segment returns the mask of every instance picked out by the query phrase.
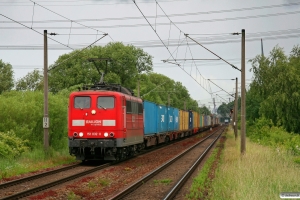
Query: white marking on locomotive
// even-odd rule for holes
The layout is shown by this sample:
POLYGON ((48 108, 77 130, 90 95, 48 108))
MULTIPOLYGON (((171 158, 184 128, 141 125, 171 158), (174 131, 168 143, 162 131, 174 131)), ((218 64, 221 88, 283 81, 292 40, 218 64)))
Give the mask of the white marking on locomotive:
POLYGON ((101 120, 86 120, 86 124, 101 124, 101 120))
POLYGON ((85 126, 85 121, 83 120, 72 120, 72 126, 85 126))
POLYGON ((115 126, 116 125, 116 121, 114 120, 103 120, 103 126, 115 126))

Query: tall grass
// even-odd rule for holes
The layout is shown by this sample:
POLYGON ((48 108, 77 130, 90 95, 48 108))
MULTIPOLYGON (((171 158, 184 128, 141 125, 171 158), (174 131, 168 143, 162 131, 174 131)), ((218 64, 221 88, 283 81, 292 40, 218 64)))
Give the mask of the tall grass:
POLYGON ((41 149, 36 149, 31 152, 26 152, 21 155, 21 157, 8 159, 3 157, 0 161, 0 180, 6 178, 8 178, 26 173, 53 167, 60 165, 67 164, 75 162, 75 158, 69 155, 69 152, 66 150, 62 150, 59 152, 52 149, 51 149, 46 153, 40 148, 41 149))
POLYGON ((285 151, 264 146, 251 142, 247 138, 246 145, 246 154, 241 157, 240 152, 240 140, 235 141, 232 131, 227 134, 227 140, 223 154, 220 167, 219 167, 212 185, 212 190, 208 199, 226 200, 230 199, 235 200, 260 200, 279 199, 279 194, 282 192, 300 192, 300 165, 295 163, 292 159, 293 157, 285 151))

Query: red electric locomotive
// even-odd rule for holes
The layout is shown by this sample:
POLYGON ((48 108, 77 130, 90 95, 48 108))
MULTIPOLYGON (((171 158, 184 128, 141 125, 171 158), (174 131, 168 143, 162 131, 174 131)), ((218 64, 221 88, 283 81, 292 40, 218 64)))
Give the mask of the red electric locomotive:
POLYGON ((69 149, 71 155, 75 155, 77 160, 117 160, 125 158, 134 154, 144 148, 143 119, 143 105, 141 99, 133 96, 133 93, 127 89, 117 84, 106 84, 102 82, 91 86, 84 86, 83 90, 71 93, 69 100, 68 125, 69 149))

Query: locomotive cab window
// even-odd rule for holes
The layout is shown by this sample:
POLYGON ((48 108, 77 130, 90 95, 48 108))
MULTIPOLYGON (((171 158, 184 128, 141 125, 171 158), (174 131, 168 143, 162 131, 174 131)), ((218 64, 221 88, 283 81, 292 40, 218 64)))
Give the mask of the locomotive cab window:
POLYGON ((115 98, 113 97, 98 97, 97 102, 97 107, 101 109, 114 108, 115 100, 115 98))
POLYGON ((143 104, 139 103, 138 104, 138 114, 143 114, 143 104))
POLYGON ((131 101, 128 101, 127 99, 126 104, 126 113, 132 113, 132 110, 131 101))
POLYGON ((86 96, 87 97, 81 96, 77 96, 79 97, 75 97, 74 102, 74 108, 79 108, 81 109, 86 108, 90 108, 91 102, 91 98, 86 96))

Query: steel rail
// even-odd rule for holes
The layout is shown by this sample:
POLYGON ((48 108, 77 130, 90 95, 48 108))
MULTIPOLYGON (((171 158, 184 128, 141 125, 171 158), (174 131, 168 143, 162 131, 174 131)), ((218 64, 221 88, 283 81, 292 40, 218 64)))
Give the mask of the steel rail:
MULTIPOLYGON (((72 180, 96 171, 118 163, 124 161, 129 160, 127 159, 118 162, 108 163, 80 173, 65 178, 40 186, 12 195, 1 198, 0 199, 0 200, 17 199, 28 196, 41 191, 62 183, 72 180)), ((15 185, 33 180, 46 176, 47 176, 74 168, 80 166, 80 164, 77 164, 69 166, 66 167, 51 171, 46 172, 32 176, 12 181, 2 184, 0 184, 0 189, 6 188, 15 185)), ((187 139, 187 137, 184 138, 169 142, 166 146, 162 144, 157 146, 151 146, 150 149, 145 150, 134 156, 134 157, 137 156, 149 153, 156 150, 163 148, 169 145, 170 144, 175 144, 185 139, 187 139)), ((215 131, 210 135, 206 137, 198 143, 198 144, 204 141, 218 131, 215 131)), ((190 148, 192 148, 197 145, 195 145, 190 148)), ((169 164, 172 164, 175 160, 174 161, 169 164)))
POLYGON ((187 153, 197 146, 205 141, 221 129, 219 129, 214 132, 200 141, 189 148, 177 156, 160 167, 153 171, 148 174, 139 180, 128 187, 124 190, 110 198, 110 200, 116 200, 124 198, 126 196, 134 191, 139 187, 163 170, 172 164, 187 153))
POLYGON ((164 200, 168 200, 173 199, 185 183, 190 177, 195 170, 199 165, 201 161, 202 161, 209 151, 210 150, 211 150, 213 146, 222 134, 224 130, 224 128, 221 133, 218 136, 205 150, 195 162, 192 166, 183 176, 177 183, 170 191, 165 197, 164 200))
POLYGON ((35 188, 30 189, 16 194, 2 198, 0 199, 3 200, 13 200, 25 197, 41 191, 62 183, 73 180, 80 177, 97 171, 112 165, 111 163, 106 163, 108 164, 101 165, 89 170, 61 179, 50 183, 39 186, 35 188))
POLYGON ((2 189, 26 182, 37 179, 42 177, 47 176, 64 171, 80 166, 80 164, 76 164, 69 166, 58 169, 45 172, 31 176, 15 180, 11 181, 1 184, 0 185, 0 189, 2 189))

